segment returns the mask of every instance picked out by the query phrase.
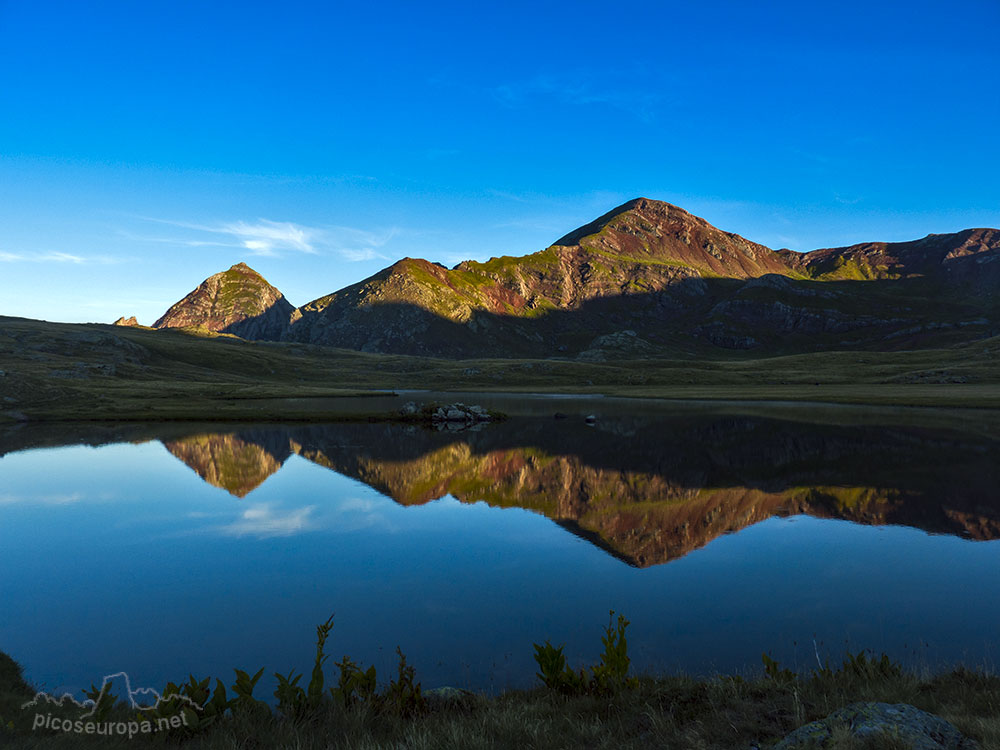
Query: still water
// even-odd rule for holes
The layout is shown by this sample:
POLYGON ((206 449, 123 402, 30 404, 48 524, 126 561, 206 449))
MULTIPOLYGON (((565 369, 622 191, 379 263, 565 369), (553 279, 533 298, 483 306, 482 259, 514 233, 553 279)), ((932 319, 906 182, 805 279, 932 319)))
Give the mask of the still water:
POLYGON ((522 416, 475 431, 441 431, 395 424, 117 426, 11 430, 0 437, 0 648, 24 665, 28 680, 45 689, 75 691, 123 670, 138 684, 159 686, 190 674, 232 677, 232 668, 309 671, 317 624, 336 614, 328 651, 335 661, 345 654, 388 677, 399 645, 425 687, 448 685, 493 691, 534 684, 533 642, 565 643, 571 665, 595 661, 610 608, 628 615, 630 654, 638 671, 754 672, 765 650, 787 666, 803 670, 864 647, 921 668, 946 665, 997 666, 1000 628, 1000 442, 988 434, 941 425, 916 426, 838 419, 812 424, 799 412, 774 415, 604 406, 594 427, 585 424, 579 407, 547 403, 522 416), (554 409, 567 410, 568 419, 551 419, 554 409))

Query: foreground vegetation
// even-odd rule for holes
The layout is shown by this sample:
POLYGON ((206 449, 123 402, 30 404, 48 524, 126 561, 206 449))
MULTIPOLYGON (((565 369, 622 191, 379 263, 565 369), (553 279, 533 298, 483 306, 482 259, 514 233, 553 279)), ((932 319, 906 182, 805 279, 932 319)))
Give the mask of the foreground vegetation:
POLYGON ((373 415, 372 406, 352 397, 378 394, 397 389, 426 389, 444 391, 552 392, 687 399, 783 401, 977 408, 1000 408, 1000 336, 936 350, 885 352, 832 352, 754 359, 743 353, 678 351, 676 358, 632 359, 592 362, 554 358, 538 360, 527 359, 451 360, 375 354, 296 344, 249 342, 233 337, 187 331, 62 324, 0 316, 0 421, 35 420, 300 420, 363 419, 373 415))
MULTIPOLYGON (((621 616, 606 627, 600 661, 590 668, 572 669, 557 646, 535 644, 541 688, 489 697, 452 688, 424 692, 401 651, 398 672, 380 692, 374 666, 364 670, 347 657, 337 663, 339 678, 333 687, 326 686, 324 649, 333 618, 317 628, 316 660, 306 687, 299 685, 301 674, 278 674, 273 707, 253 696, 260 675, 237 670, 235 683, 229 688, 220 680, 190 678, 184 685, 168 684, 156 711, 137 711, 117 703, 95 685, 86 693, 96 703, 91 721, 134 726, 134 736, 99 737, 47 729, 40 715, 78 717, 82 710, 73 706, 21 709, 33 694, 13 660, 0 653, 0 745, 15 748, 118 748, 142 746, 200 748, 611 748, 768 748, 796 728, 859 700, 906 703, 944 718, 985 749, 1000 748, 1000 676, 961 669, 933 676, 907 672, 884 656, 850 655, 838 668, 826 667, 798 676, 763 655, 764 673, 761 677, 720 676, 713 678, 630 676, 625 631, 628 622, 621 616), (138 730, 139 722, 162 726, 161 731, 138 730)), ((825 747, 843 750, 906 748, 886 735, 856 741, 846 730, 825 747)))

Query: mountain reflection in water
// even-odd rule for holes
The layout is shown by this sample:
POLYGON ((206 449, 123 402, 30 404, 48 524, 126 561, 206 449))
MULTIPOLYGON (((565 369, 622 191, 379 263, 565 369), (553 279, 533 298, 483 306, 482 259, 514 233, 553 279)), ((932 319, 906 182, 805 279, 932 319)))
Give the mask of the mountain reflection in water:
POLYGON ((209 483, 243 499, 278 470, 293 454, 366 484, 402 505, 420 505, 449 494, 463 503, 484 502, 493 507, 518 507, 539 513, 632 566, 646 567, 674 560, 720 536, 773 517, 802 514, 872 525, 896 524, 978 540, 1000 539, 1000 498, 996 495, 1000 449, 994 441, 927 429, 817 425, 766 418, 686 415, 675 417, 604 419, 593 430, 573 420, 516 419, 477 431, 447 432, 394 424, 352 424, 240 427, 162 439, 166 448, 209 483))

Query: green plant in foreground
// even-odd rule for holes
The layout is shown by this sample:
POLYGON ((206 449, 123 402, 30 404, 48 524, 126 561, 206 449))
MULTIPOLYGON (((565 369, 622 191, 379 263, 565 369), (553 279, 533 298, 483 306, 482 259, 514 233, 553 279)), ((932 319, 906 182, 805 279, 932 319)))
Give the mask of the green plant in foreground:
POLYGON ((334 700, 342 703, 345 709, 358 700, 371 702, 376 695, 376 666, 370 666, 365 672, 346 655, 336 664, 340 671, 338 686, 330 689, 330 693, 334 700))
POLYGON ((310 709, 315 710, 319 708, 322 700, 324 684, 323 666, 328 657, 324 652, 325 643, 333 626, 334 615, 332 613, 324 624, 317 626, 317 641, 315 661, 308 689, 307 697, 310 709))
POLYGON ((398 645, 396 651, 399 656, 398 676, 395 680, 391 680, 383 697, 384 707, 390 711, 399 715, 411 715, 419 713, 426 707, 426 702, 421 693, 421 684, 415 681, 415 668, 407 664, 406 658, 398 645))
POLYGON ((233 712, 260 713, 270 710, 266 703, 253 697, 253 690, 265 670, 262 668, 251 678, 248 673, 241 670, 235 670, 236 680, 232 686, 235 696, 229 703, 229 707, 233 712))
POLYGON ((602 690, 629 686, 633 687, 637 685, 637 680, 626 678, 630 665, 630 659, 627 653, 627 643, 625 635, 625 630, 630 623, 624 615, 618 614, 617 626, 613 628, 615 611, 611 610, 609 614, 609 622, 604 635, 601 639, 605 649, 602 655, 600 664, 591 668, 595 689, 602 690))
POLYGON ((563 654, 564 644, 556 649, 547 639, 545 645, 533 644, 535 649, 535 659, 541 671, 536 674, 542 681, 547 688, 570 694, 576 694, 585 692, 587 684, 586 675, 582 670, 578 673, 569 668, 563 654))
POLYGON ((324 653, 325 645, 333 626, 333 614, 324 623, 317 626, 317 639, 315 660, 308 688, 304 690, 298 683, 302 676, 293 669, 286 675, 275 673, 278 684, 274 693, 279 711, 286 716, 298 718, 309 712, 315 712, 321 707, 325 680, 323 666, 329 657, 324 653))
POLYGON ((296 674, 294 669, 286 675, 275 673, 278 685, 274 693, 277 703, 278 710, 287 717, 296 718, 302 715, 305 711, 307 704, 305 691, 297 684, 302 675, 296 674))
POLYGON ((626 678, 631 663, 627 653, 626 627, 631 623, 623 616, 619 614, 616 627, 612 609, 609 622, 602 640, 604 648, 600 663, 590 668, 592 678, 588 679, 584 670, 576 672, 567 665, 562 646, 555 648, 547 639, 544 645, 534 644, 536 661, 541 669, 536 674, 548 688, 571 694, 580 694, 588 692, 603 692, 611 689, 636 686, 637 680, 626 678))

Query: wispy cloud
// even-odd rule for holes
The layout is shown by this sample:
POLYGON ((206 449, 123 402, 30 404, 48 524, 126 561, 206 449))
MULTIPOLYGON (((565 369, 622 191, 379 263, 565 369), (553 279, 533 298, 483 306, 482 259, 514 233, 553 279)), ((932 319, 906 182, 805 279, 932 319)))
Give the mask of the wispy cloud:
POLYGON ((26 504, 35 505, 68 505, 76 503, 84 499, 84 494, 77 492, 76 493, 50 494, 19 496, 21 495, 0 494, 0 505, 26 504))
POLYGON ((347 248, 340 251, 345 259, 352 262, 359 262, 386 257, 369 248, 361 249, 351 249, 347 248))
POLYGON ((124 258, 116 258, 106 255, 84 256, 58 251, 36 252, 18 252, 0 251, 0 262, 13 263, 37 263, 80 264, 92 264, 105 265, 123 262, 124 258))
POLYGON ((338 254, 350 263, 387 257, 378 251, 399 232, 396 228, 379 231, 373 231, 341 226, 316 227, 261 218, 251 222, 243 220, 208 224, 202 224, 148 217, 140 217, 147 221, 189 230, 190 235, 174 237, 135 235, 122 230, 120 234, 128 239, 193 247, 211 246, 241 248, 256 256, 279 257, 289 252, 312 254, 338 254))
POLYGON ((264 219, 260 219, 252 225, 242 221, 223 225, 219 231, 236 237, 244 247, 256 255, 276 256, 283 250, 293 250, 316 255, 315 238, 317 230, 288 222, 276 222, 264 219))

